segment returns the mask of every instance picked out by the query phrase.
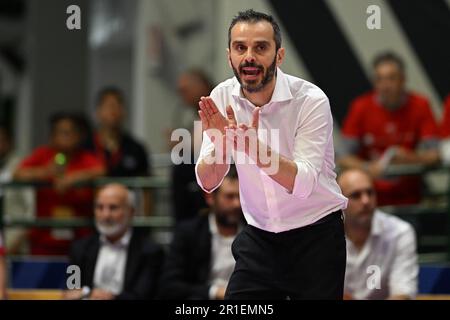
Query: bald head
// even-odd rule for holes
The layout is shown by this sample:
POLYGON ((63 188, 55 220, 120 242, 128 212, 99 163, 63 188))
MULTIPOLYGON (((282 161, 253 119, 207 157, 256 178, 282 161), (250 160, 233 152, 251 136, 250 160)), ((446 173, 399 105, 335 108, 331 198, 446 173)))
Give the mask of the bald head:
POLYGON ((355 225, 363 226, 367 227, 370 226, 372 217, 376 206, 376 197, 372 178, 367 172, 360 169, 348 169, 341 173, 338 178, 337 181, 343 193, 349 200, 347 208, 345 212, 347 220, 355 225))
POLYGON ((128 188, 121 184, 117 183, 112 183, 104 186, 100 188, 97 194, 97 198, 101 197, 99 196, 109 195, 120 199, 120 201, 125 201, 128 206, 134 209, 135 207, 135 202, 134 195, 128 188))
POLYGON ((127 231, 131 224, 131 221, 134 210, 134 202, 132 193, 124 186, 119 184, 109 184, 100 189, 97 195, 95 205, 95 218, 98 231, 108 237, 115 238, 119 238, 127 231))
POLYGON ((337 181, 341 188, 342 190, 343 188, 347 189, 353 186, 361 181, 364 181, 369 184, 373 185, 373 180, 369 173, 367 171, 357 168, 350 168, 352 169, 347 169, 340 173, 337 179, 337 181))

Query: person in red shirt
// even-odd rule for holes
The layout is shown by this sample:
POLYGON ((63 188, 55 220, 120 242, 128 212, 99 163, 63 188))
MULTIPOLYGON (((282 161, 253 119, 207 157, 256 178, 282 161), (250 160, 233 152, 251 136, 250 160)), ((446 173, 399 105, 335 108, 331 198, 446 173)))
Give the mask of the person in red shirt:
POLYGON ((5 250, 3 245, 3 241, 1 231, 0 233, 0 300, 2 300, 6 298, 6 282, 7 284, 6 277, 6 269, 5 250))
MULTIPOLYGON (((82 134, 78 116, 68 114, 57 114, 51 118, 51 138, 49 144, 36 148, 29 157, 23 160, 14 174, 15 180, 30 181, 40 181, 52 183, 52 187, 39 187, 36 192, 37 200, 36 217, 57 218, 92 216, 93 192, 92 188, 82 187, 73 187, 76 183, 87 181, 105 174, 105 169, 103 163, 91 153, 80 148, 82 134)), ((29 237, 31 248, 31 254, 40 255, 66 255, 72 240, 87 234, 89 230, 82 228, 74 230, 70 229, 54 229, 32 228, 29 233, 29 237)))
POLYGON ((384 53, 374 59, 374 90, 355 99, 352 103, 342 128, 345 150, 344 154, 339 157, 338 164, 344 168, 354 167, 367 169, 374 177, 380 205, 389 205, 410 204, 419 202, 421 197, 421 182, 420 177, 406 176, 385 178, 382 173, 388 164, 417 164, 430 165, 439 161, 438 141, 439 131, 427 99, 413 92, 407 91, 405 87, 405 73, 403 61, 396 55, 392 53, 384 53))

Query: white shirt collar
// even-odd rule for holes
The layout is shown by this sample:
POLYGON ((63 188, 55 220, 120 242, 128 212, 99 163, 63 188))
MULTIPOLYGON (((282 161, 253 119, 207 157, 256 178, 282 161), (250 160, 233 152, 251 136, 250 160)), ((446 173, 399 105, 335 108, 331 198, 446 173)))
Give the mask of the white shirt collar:
POLYGON ((217 223, 215 219, 214 213, 212 212, 210 212, 208 217, 209 221, 209 225, 211 234, 213 235, 217 235, 218 233, 217 223))
POLYGON ((100 235, 100 241, 102 245, 106 245, 104 244, 115 246, 127 248, 129 244, 131 239, 132 233, 132 228, 128 228, 127 232, 117 241, 115 243, 111 243, 104 235, 100 235))
POLYGON ((371 233, 370 235, 373 236, 379 236, 383 231, 384 225, 383 227, 383 222, 379 214, 381 212, 377 209, 376 209, 373 216, 372 220, 371 233))
MULTIPOLYGON (((271 98, 269 104, 272 102, 278 102, 291 100, 293 97, 291 91, 289 90, 289 86, 286 75, 282 72, 280 68, 277 67, 276 81, 274 91, 271 98)), ((239 98, 243 100, 247 100, 243 94, 241 88, 240 84, 236 77, 234 77, 235 83, 232 90, 232 95, 239 98)))
MULTIPOLYGON (((357 254, 362 255, 365 250, 364 249, 369 246, 370 239, 376 237, 380 236, 382 234, 384 227, 383 220, 378 209, 375 209, 375 211, 373 215, 371 225, 369 237, 366 240, 363 246, 359 252, 360 253, 357 254)), ((347 241, 355 248, 353 243, 347 236, 347 241)))

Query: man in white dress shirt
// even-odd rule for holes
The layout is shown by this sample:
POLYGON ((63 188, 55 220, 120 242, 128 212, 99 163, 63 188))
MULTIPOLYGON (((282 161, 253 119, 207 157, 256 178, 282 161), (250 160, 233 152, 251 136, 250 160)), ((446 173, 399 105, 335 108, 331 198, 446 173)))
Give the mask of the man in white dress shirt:
POLYGON ((320 88, 302 79, 285 74, 279 69, 284 57, 279 26, 271 16, 250 10, 238 14, 233 20, 229 29, 228 62, 236 76, 219 84, 208 97, 201 97, 199 113, 203 128, 203 140, 199 158, 196 164, 197 181, 204 191, 211 192, 221 184, 229 168, 230 158, 234 160, 238 171, 242 209, 248 225, 237 237, 232 247, 236 265, 227 288, 226 299, 342 299, 345 268, 345 241, 342 214, 347 202, 336 182, 332 133, 333 124, 328 98, 320 88))
POLYGON ((396 217, 376 209, 376 196, 372 179, 367 172, 357 169, 349 169, 340 174, 338 181, 344 194, 349 199, 348 206, 345 212, 345 227, 347 239, 347 266, 345 280, 345 299, 413 299, 417 293, 418 269, 415 232, 410 224, 396 217))

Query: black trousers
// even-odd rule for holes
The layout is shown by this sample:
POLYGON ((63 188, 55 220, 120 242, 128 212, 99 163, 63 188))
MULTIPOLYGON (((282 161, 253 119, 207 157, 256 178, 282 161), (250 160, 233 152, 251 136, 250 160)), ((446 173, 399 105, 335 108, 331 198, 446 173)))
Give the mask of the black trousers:
POLYGON ((291 299, 342 299, 346 264, 346 247, 342 211, 337 211, 325 217, 312 225, 279 233, 268 232, 249 225, 237 236, 232 245, 232 252, 236 261, 236 265, 227 287, 225 298, 229 300, 270 299, 280 300, 291 299))

